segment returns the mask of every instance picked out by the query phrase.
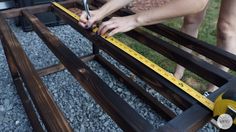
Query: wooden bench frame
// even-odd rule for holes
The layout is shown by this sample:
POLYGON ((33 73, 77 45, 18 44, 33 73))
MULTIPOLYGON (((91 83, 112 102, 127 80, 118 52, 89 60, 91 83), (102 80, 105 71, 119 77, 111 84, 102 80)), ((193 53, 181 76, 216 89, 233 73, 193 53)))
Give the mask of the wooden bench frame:
MULTIPOLYGON (((15 85, 31 124, 35 131, 45 131, 40 123, 39 118, 48 131, 72 131, 71 127, 54 101, 40 77, 66 69, 77 79, 84 88, 94 99, 111 117, 124 131, 194 131, 204 126, 212 117, 212 112, 200 104, 191 97, 179 89, 173 84, 127 54, 112 45, 101 37, 93 34, 89 31, 78 26, 77 21, 60 10, 48 4, 34 6, 15 9, 0 12, 0 35, 4 50, 12 77, 15 85), (7 23, 6 20, 14 17, 22 16, 26 17, 33 27, 35 31, 60 61, 61 63, 38 70, 34 68, 24 51, 19 42, 7 23), (114 75, 127 85, 129 89, 139 96, 167 121, 169 122, 158 129, 156 129, 113 91, 91 70, 85 64, 86 61, 96 60, 114 75), (93 54, 86 56, 78 57, 68 48, 39 21, 33 14, 52 11, 93 43, 93 54), (153 88, 184 111, 181 115, 177 116, 170 110, 144 90, 131 79, 110 63, 99 54, 99 50, 102 50, 111 56, 116 60, 143 80, 153 88)), ((222 93, 236 86, 236 81, 235 77, 196 57, 174 46, 168 42, 162 40, 154 36, 150 35, 139 29, 136 29, 126 34, 170 59, 184 66, 188 69, 210 82, 221 88, 208 97, 213 101, 222 93)), ((236 56, 178 31, 162 24, 144 27, 195 51, 219 63, 228 67, 233 70, 236 70, 236 56)), ((81 4, 77 0, 72 0, 59 3, 68 8, 77 7, 81 7, 81 4)), ((133 14, 127 11, 119 10, 116 15, 126 15, 133 14)), ((98 3, 93 3, 94 6, 98 6, 98 3)))

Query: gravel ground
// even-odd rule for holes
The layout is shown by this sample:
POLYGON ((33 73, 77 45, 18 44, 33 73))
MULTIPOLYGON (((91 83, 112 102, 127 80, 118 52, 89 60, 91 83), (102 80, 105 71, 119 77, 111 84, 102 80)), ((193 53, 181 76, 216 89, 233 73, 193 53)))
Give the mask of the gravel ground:
MULTIPOLYGON (((96 131, 122 131, 101 108, 85 91, 66 69, 64 71, 53 74, 42 78, 57 103, 71 124, 75 131, 85 132, 96 131)), ((0 131, 20 131, 27 132, 32 130, 27 118, 10 76, 9 72, 1 45, 0 46, 0 131)), ((86 64, 111 87, 119 95, 125 100, 142 116, 157 128, 160 126, 165 124, 165 121, 153 111, 138 98, 130 92, 127 89, 124 85, 115 79, 116 78, 107 72, 101 65, 94 61, 86 63, 86 64)), ((31 32, 26 33, 21 30, 21 28, 15 27, 14 24, 10 23, 12 28, 30 59, 36 68, 41 68, 58 63, 58 60, 43 43, 35 33, 31 32)), ((85 39, 78 33, 69 26, 50 27, 50 30, 54 33, 78 56, 86 55, 91 53, 91 46, 89 41, 85 39)), ((182 111, 166 100, 138 78, 136 78, 135 81, 168 107, 172 109, 176 114, 180 114, 182 111)), ((103 56, 107 58, 110 62, 114 64, 125 73, 132 76, 132 73, 104 53, 103 56)), ((217 131, 213 126, 207 125, 200 131, 207 131, 211 132, 217 131)))

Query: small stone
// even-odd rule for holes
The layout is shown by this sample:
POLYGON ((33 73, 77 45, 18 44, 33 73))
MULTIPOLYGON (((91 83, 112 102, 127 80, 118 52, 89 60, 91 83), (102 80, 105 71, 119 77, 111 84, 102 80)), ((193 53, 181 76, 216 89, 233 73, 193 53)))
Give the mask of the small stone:
POLYGON ((3 105, 0 105, 0 111, 5 111, 5 109, 3 105))
POLYGON ((74 118, 72 117, 70 117, 70 121, 73 122, 74 120, 74 118))
POLYGON ((74 109, 70 108, 71 109, 71 113, 74 113, 75 112, 74 109))
POLYGON ((80 132, 85 132, 85 128, 84 125, 81 125, 80 130, 80 132))
POLYGON ((74 132, 80 132, 80 130, 78 129, 74 129, 74 132))
POLYGON ((112 82, 110 82, 109 85, 109 87, 113 87, 114 83, 112 82))
POLYGON ((4 101, 4 105, 8 106, 10 104, 10 100, 9 99, 5 99, 4 101))
MULTIPOLYGON (((1 124, 3 121, 4 120, 4 112, 0 112, 0 124, 1 124)), ((0 126, 2 126, 0 125, 0 126)))
POLYGON ((88 109, 94 108, 92 107, 95 105, 91 104, 88 106, 88 109))
POLYGON ((109 124, 109 120, 105 122, 104 125, 106 128, 109 124))
POLYGON ((90 98, 88 94, 86 93, 87 94, 83 94, 84 98, 89 99, 90 98))
POLYGON ((15 125, 17 125, 21 122, 17 120, 15 123, 15 125))
POLYGON ((118 92, 122 92, 122 89, 120 88, 117 89, 118 92))
POLYGON ((126 95, 129 96, 132 94, 129 92, 125 92, 126 95))
POLYGON ((54 95, 56 99, 58 96, 58 94, 56 93, 54 95))
POLYGON ((101 115, 103 116, 99 117, 100 120, 103 120, 107 117, 105 115, 101 115))

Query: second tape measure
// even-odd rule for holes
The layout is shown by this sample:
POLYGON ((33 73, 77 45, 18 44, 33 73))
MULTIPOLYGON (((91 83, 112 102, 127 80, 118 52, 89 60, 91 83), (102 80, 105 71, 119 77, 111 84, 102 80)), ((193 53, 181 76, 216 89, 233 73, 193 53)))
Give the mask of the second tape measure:
MULTIPOLYGON (((192 88, 182 81, 177 79, 171 74, 159 66, 132 49, 122 42, 118 40, 113 37, 105 38, 107 37, 102 36, 103 38, 115 46, 131 56, 140 62, 154 71, 169 81, 182 90, 188 94, 202 104, 208 108, 213 111, 214 109, 214 102, 213 102, 201 94, 197 91, 192 88)), ((78 21, 80 21, 80 17, 64 7, 59 4, 55 2, 51 3, 56 7, 60 9, 78 21)), ((97 29, 95 29, 94 31, 95 33, 97 29)))

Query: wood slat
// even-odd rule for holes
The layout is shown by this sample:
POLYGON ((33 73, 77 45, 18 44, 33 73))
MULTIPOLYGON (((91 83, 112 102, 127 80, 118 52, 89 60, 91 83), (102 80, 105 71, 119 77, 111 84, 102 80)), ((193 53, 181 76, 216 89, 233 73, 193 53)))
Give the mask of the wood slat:
POLYGON ((153 126, 149 122, 144 119, 120 97, 110 88, 92 71, 67 47, 54 35, 48 30, 46 26, 41 23, 37 18, 26 11, 23 11, 24 16, 30 21, 37 34, 38 34, 48 47, 55 55, 68 70, 80 83, 84 88, 95 100, 111 117, 123 130, 128 131, 153 131, 153 126))
MULTIPOLYGON (((10 10, 1 11, 2 16, 6 19, 17 17, 22 15, 21 12, 23 10, 28 10, 33 14, 41 13, 50 11, 52 9, 50 8, 51 6, 50 2, 49 4, 43 4, 32 6, 19 8, 9 9, 10 10)), ((76 0, 68 0, 70 1, 66 0, 68 1, 57 2, 66 7, 73 7, 75 6, 75 2, 79 2, 76 0)))
POLYGON ((43 132, 43 129, 39 121, 35 111, 32 103, 30 99, 27 95, 26 91, 24 89, 23 83, 18 72, 18 70, 13 58, 11 54, 5 45, 3 45, 5 56, 6 56, 9 68, 13 81, 16 87, 17 93, 19 96, 21 100, 23 106, 28 117, 30 121, 30 123, 34 131, 41 132, 43 132))
POLYGON ((184 33, 171 28, 162 24, 158 24, 158 25, 151 26, 147 26, 146 28, 151 30, 168 38, 176 42, 201 54, 215 61, 216 62, 226 66, 235 71, 236 71, 236 55, 235 55, 217 47, 213 45, 211 45, 203 41, 199 40, 184 33))
POLYGON ((47 90, 46 86, 43 83, 30 61, 24 52, 13 32, 11 31, 9 26, 6 21, 3 17, 1 13, 0 15, 0 31, 1 39, 3 43, 3 45, 7 47, 12 55, 22 78, 31 97, 40 116, 48 131, 72 131, 67 121, 64 117, 62 113, 57 106, 52 97, 47 90))
POLYGON ((176 114, 160 102, 147 92, 141 87, 133 81, 123 73, 114 66, 104 59, 102 56, 98 55, 97 54, 96 59, 103 67, 104 67, 113 75, 117 77, 122 82, 126 85, 128 86, 129 90, 134 92, 134 93, 138 95, 139 99, 140 98, 159 114, 161 116, 168 121, 169 120, 173 119, 176 115, 176 114))
POLYGON ((135 30, 127 33, 125 33, 129 36, 135 39, 148 47, 149 47, 154 50, 168 58, 185 67, 189 70, 200 76, 206 80, 211 82, 218 86, 221 86, 228 82, 233 76, 225 72, 206 62, 196 57, 191 54, 184 51, 173 45, 158 38, 153 36, 146 32, 138 29, 135 30))
MULTIPOLYGON (((212 117, 212 111, 208 110, 210 109, 205 108, 198 104, 196 104, 192 106, 192 107, 185 111, 180 115, 175 118, 157 130, 158 131, 169 132, 173 132, 180 131, 178 132, 187 131, 196 131, 201 128, 207 123, 209 122, 212 117)), ((221 94, 226 91, 230 89, 235 88, 236 84, 236 80, 234 79, 233 79, 223 86, 218 90, 210 95, 209 98, 210 99, 213 101, 221 94)))
MULTIPOLYGON (((46 76, 50 74, 51 74, 64 70, 65 68, 63 64, 59 63, 60 64, 57 64, 44 68, 37 70, 38 73, 40 77, 46 76)), ((79 58, 84 62, 87 62, 93 60, 95 56, 96 55, 90 54, 92 55, 87 55, 79 58)))
POLYGON ((60 63, 58 64, 57 64, 41 69, 37 70, 38 75, 41 77, 43 77, 54 73, 59 72, 65 69, 64 65, 60 63))

